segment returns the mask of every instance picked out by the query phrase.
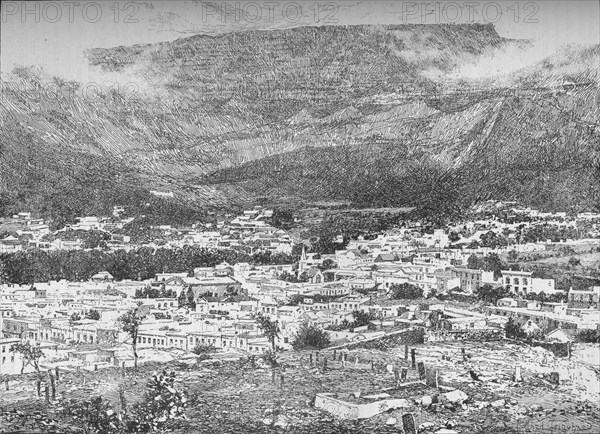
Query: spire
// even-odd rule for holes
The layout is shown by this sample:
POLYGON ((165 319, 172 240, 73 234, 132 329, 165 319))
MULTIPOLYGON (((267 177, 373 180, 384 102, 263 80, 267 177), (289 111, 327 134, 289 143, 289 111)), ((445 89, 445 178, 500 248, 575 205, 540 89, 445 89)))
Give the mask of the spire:
POLYGON ((305 245, 303 244, 301 256, 301 261, 306 261, 307 259, 305 247, 305 245))

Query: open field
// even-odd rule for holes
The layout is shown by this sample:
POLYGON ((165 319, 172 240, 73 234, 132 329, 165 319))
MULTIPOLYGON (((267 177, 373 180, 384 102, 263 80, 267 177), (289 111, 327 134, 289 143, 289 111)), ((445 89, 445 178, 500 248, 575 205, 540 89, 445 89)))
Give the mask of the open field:
POLYGON ((561 426, 561 433, 597 433, 600 429, 599 408, 591 403, 598 395, 599 376, 589 364, 579 364, 575 374, 576 361, 557 358, 548 351, 505 342, 447 342, 416 346, 417 361, 422 361, 428 369, 439 369, 440 389, 422 384, 398 387, 393 373, 386 366, 409 367, 407 382, 418 380, 418 374, 404 358, 404 346, 387 351, 359 349, 350 351, 345 368, 339 360, 334 361, 332 351, 320 351, 318 363, 314 353, 312 366, 309 352, 283 353, 279 356, 280 368, 272 369, 258 364, 254 366, 245 358, 234 361, 206 361, 197 365, 174 361, 164 364, 144 364, 135 374, 129 368, 124 377, 114 368, 85 373, 81 372, 65 373, 58 386, 56 403, 45 404, 43 399, 35 399, 34 382, 11 381, 11 391, 1 395, 0 400, 3 409, 0 432, 6 433, 26 427, 31 433, 42 426, 41 432, 65 432, 66 427, 76 433, 76 428, 57 414, 63 398, 81 399, 101 395, 119 407, 118 384, 123 383, 127 403, 133 403, 143 395, 146 379, 156 370, 173 369, 178 373, 177 387, 188 391, 191 397, 185 420, 174 422, 168 432, 181 433, 254 432, 327 433, 402 432, 401 414, 412 412, 418 424, 428 424, 424 432, 435 432, 444 427, 463 433, 549 433, 561 426), (314 407, 315 394, 325 392, 335 393, 338 399, 349 401, 368 401, 364 395, 385 393, 408 400, 406 408, 386 411, 371 418, 357 421, 339 420, 329 413, 314 407), (443 391, 461 389, 469 397, 462 403, 452 403, 442 398, 443 391), (553 371, 559 372, 560 384, 553 384, 543 375, 553 371), (523 382, 515 382, 512 377, 515 366, 522 366, 523 382), (469 369, 478 373, 480 382, 470 377, 469 369), (433 402, 422 404, 422 397, 431 397, 433 402), (466 360, 462 359, 461 348, 465 348, 466 360), (323 371, 323 359, 327 359, 327 369, 323 371))

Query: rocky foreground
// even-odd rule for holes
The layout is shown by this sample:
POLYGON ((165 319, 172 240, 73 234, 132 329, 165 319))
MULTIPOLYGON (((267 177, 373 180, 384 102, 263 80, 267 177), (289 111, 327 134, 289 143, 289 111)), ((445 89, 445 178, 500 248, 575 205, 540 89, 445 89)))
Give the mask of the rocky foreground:
POLYGON ((419 370, 412 368, 412 360, 404 358, 404 346, 387 350, 367 349, 349 350, 346 362, 341 362, 339 350, 334 360, 333 351, 284 353, 279 356, 279 367, 274 369, 246 358, 235 360, 209 360, 198 363, 170 362, 166 364, 143 364, 137 372, 108 369, 92 372, 69 372, 61 375, 55 400, 47 403, 44 396, 37 398, 33 378, 10 381, 10 390, 1 394, 0 433, 27 432, 86 432, 76 422, 59 415, 66 399, 87 399, 100 394, 119 408, 119 387, 123 385, 126 401, 130 404, 140 399, 144 392, 146 381, 152 372, 166 368, 177 371, 177 387, 188 391, 190 398, 185 420, 173 421, 167 431, 175 433, 276 433, 403 433, 402 415, 412 413, 419 432, 444 433, 600 433, 599 390, 598 367, 577 357, 577 350, 571 359, 558 358, 548 351, 539 348, 504 342, 454 342, 416 345, 416 360, 424 364, 428 372, 438 371, 438 386, 419 381, 419 370), (404 404, 401 408, 384 410, 368 419, 346 420, 334 416, 335 411, 326 411, 315 407, 315 396, 320 393, 332 393, 337 400, 352 403, 367 402, 387 397, 400 398, 404 404), (403 382, 397 373, 407 367, 407 377, 403 382), (521 367, 520 378, 514 378, 517 365, 521 367))

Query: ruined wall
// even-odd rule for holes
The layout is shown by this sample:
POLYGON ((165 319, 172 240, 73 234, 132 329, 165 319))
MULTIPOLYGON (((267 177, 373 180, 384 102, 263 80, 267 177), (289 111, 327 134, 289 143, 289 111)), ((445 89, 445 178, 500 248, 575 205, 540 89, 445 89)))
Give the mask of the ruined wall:
POLYGON ((403 345, 415 345, 424 343, 425 330, 421 328, 416 329, 406 330, 396 334, 383 336, 369 341, 350 343, 345 346, 350 349, 362 348, 365 349, 374 349, 385 350, 403 345))

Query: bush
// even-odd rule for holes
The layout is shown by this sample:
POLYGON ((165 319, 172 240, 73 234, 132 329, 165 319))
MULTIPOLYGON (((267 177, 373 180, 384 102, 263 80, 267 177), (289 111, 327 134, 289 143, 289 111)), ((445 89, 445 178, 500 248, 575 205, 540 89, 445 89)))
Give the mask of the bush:
POLYGON ((292 343, 293 350, 314 349, 319 350, 325 348, 330 345, 330 338, 327 332, 313 325, 309 325, 305 323, 301 326, 292 343))
POLYGON ((276 353, 274 351, 268 350, 260 356, 262 361, 269 366, 274 368, 279 366, 276 353))
POLYGON ((147 391, 142 402, 133 405, 130 412, 123 410, 119 415, 110 403, 99 396, 91 399, 78 402, 73 400, 69 401, 61 410, 61 414, 72 418, 74 423, 81 426, 88 432, 96 434, 137 433, 145 433, 164 430, 169 422, 183 417, 188 398, 184 392, 179 391, 174 387, 175 373, 164 371, 159 374, 154 374, 147 384, 147 391))
POLYGON ((182 418, 184 414, 185 407, 188 400, 186 394, 179 391, 174 388, 175 376, 174 372, 163 371, 162 373, 153 375, 147 385, 147 392, 142 403, 134 405, 132 411, 132 417, 127 424, 127 428, 129 432, 133 432, 146 433, 152 431, 157 431, 163 429, 167 422, 173 419, 182 418))
POLYGON ((509 317, 509 318, 504 328, 505 332, 507 338, 516 339, 523 339, 526 337, 526 333, 523 331, 522 327, 513 317, 509 317))
POLYGON ((589 329, 579 331, 576 335, 576 341, 584 343, 600 343, 600 330, 596 329, 597 330, 589 329))
POLYGON ((390 288, 391 298, 396 300, 403 299, 417 299, 423 297, 423 290, 417 286, 406 283, 401 284, 393 284, 390 288))
POLYGON ((218 350, 211 344, 207 344, 197 343, 193 349, 191 351, 195 354, 200 356, 199 359, 202 360, 206 360, 211 358, 211 354, 215 353, 218 350))
POLYGON ((79 402, 72 400, 66 404, 61 413, 64 415, 72 418, 86 429, 86 432, 102 434, 109 434, 122 432, 124 428, 122 422, 117 413, 112 406, 110 402, 106 401, 100 396, 88 400, 79 402))

